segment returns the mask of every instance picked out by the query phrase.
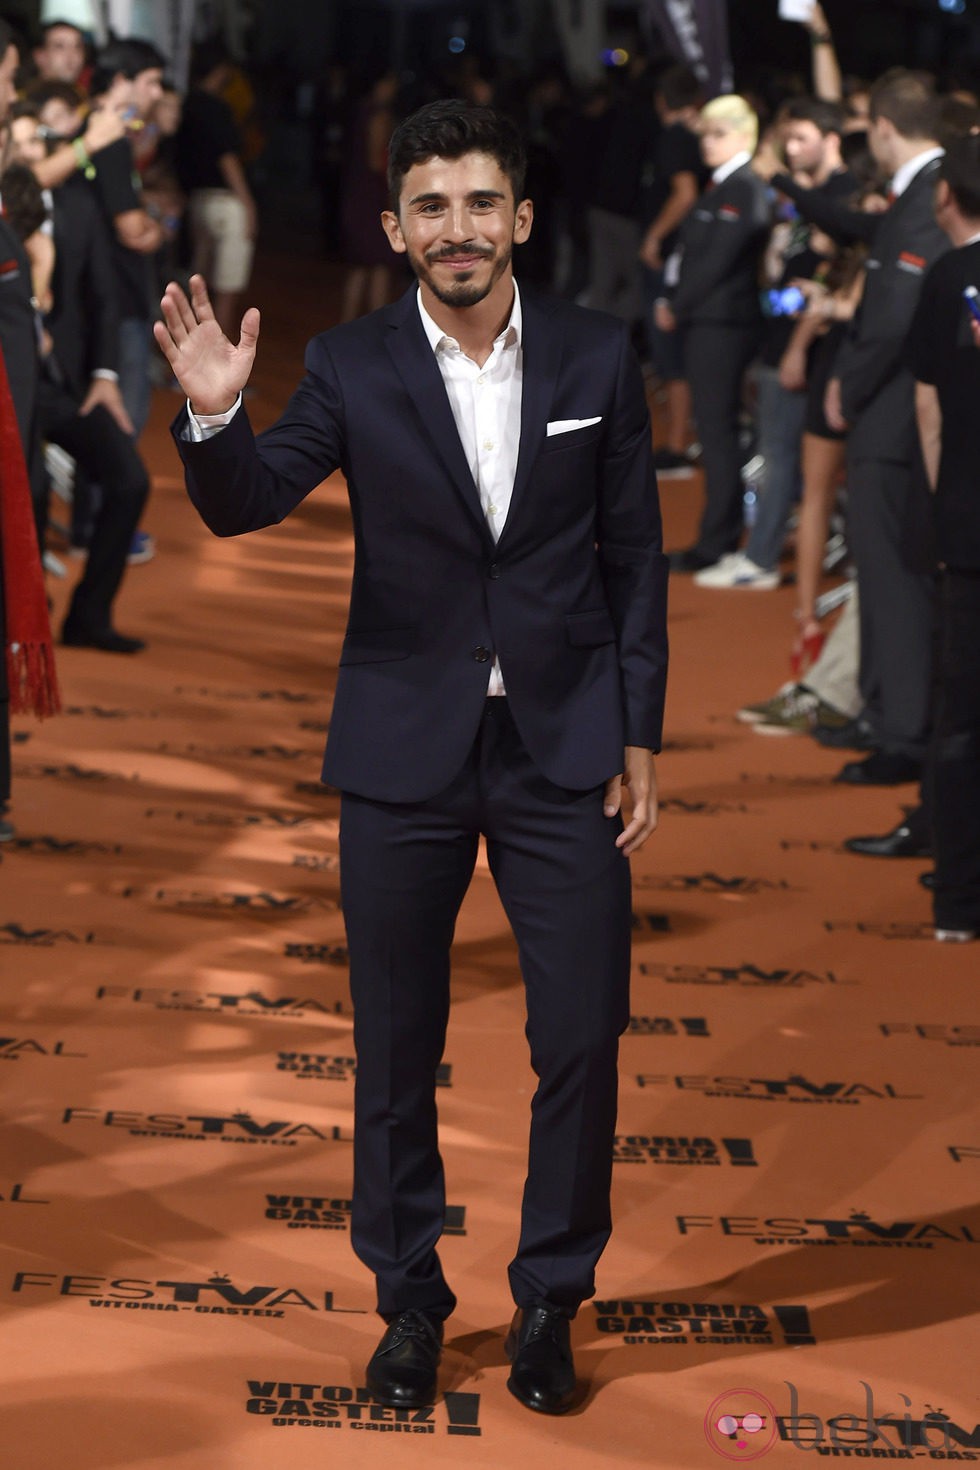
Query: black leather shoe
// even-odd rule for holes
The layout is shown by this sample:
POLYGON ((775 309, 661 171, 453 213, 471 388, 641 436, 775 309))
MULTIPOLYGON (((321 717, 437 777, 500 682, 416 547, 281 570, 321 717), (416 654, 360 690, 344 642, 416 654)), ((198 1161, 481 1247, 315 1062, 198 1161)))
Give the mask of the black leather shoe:
POLYGON ((555 1415, 565 1413, 573 1403, 576 1386, 574 1363, 570 1343, 569 1319, 562 1309, 542 1300, 516 1312, 505 1345, 505 1351, 512 1365, 507 1384, 509 1391, 527 1407, 540 1412, 555 1415))
POLYGON ((61 641, 64 646, 91 648, 107 652, 132 654, 145 649, 145 642, 139 639, 126 636, 110 628, 96 630, 71 628, 66 624, 62 630, 61 641))
POLYGON ((890 831, 880 836, 859 836, 844 840, 846 850, 862 855, 890 858, 923 858, 931 856, 931 847, 921 832, 914 830, 911 825, 903 821, 890 831))
POLYGON ((441 1354, 443 1331, 442 1323, 416 1310, 407 1310, 391 1320, 367 1366, 366 1385, 371 1393, 381 1404, 391 1407, 421 1407, 433 1404, 436 1396, 437 1370, 441 1354))
POLYGON ((872 751, 878 747, 872 727, 865 721, 859 717, 840 725, 827 724, 817 720, 810 732, 813 739, 826 748, 847 749, 862 751, 872 751))
POLYGON ((669 567, 671 571, 685 574, 694 573, 716 564, 720 557, 715 556, 706 556, 698 551, 696 547, 670 552, 668 558, 669 567))
POLYGON ((835 778, 837 782, 858 785, 894 785, 918 781, 922 773, 922 762, 916 759, 899 753, 877 750, 863 760, 846 763, 835 778))
POLYGON ((928 870, 919 874, 918 881, 921 886, 930 891, 935 891, 936 887, 936 875, 935 870, 928 870))

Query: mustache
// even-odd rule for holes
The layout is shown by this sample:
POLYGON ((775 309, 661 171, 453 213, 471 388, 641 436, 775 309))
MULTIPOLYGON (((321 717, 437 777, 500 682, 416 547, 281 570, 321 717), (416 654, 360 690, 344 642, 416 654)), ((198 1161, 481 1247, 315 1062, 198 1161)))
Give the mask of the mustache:
POLYGON ((437 251, 428 253, 425 258, 430 263, 435 263, 442 260, 450 260, 473 257, 488 259, 492 257, 493 251, 484 247, 480 247, 464 245, 459 247, 444 248, 437 251))

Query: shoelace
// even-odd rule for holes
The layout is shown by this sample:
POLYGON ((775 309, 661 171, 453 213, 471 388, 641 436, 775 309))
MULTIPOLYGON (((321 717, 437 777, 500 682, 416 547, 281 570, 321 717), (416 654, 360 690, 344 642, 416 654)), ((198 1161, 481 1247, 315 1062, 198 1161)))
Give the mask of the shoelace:
POLYGON ((526 1333, 525 1342, 529 1342, 549 1337, 558 1342, 558 1324, 561 1319, 559 1314, 550 1314, 538 1316, 526 1333))
POLYGON ((403 1314, 393 1323, 395 1330, 392 1340, 392 1346, 409 1338, 418 1338, 430 1341, 434 1340, 435 1334, 421 1315, 413 1312, 403 1314))

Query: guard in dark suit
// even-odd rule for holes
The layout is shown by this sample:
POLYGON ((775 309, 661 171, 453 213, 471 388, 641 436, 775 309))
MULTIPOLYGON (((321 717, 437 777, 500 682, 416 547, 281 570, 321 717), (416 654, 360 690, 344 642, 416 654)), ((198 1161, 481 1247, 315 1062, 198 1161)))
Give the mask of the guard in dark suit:
POLYGON ((593 1290, 595 1264, 607 1240, 618 1036, 627 1024, 630 908, 627 856, 656 823, 651 752, 659 748, 666 664, 665 573, 646 401, 626 328, 610 318, 514 289, 510 249, 530 233, 531 203, 521 199, 524 154, 514 128, 487 108, 436 102, 400 125, 390 146, 393 211, 382 216, 393 249, 407 255, 420 283, 393 306, 313 339, 305 376, 280 422, 254 441, 243 409, 231 406, 250 369, 258 314, 246 313, 238 350, 221 338, 199 277, 192 284, 193 306, 171 285, 156 334, 195 411, 174 426, 192 498, 213 531, 227 536, 278 521, 338 465, 347 477, 357 544, 351 603, 323 775, 341 790, 342 894, 349 941, 357 1055, 353 1246, 377 1277, 379 1310, 389 1325, 368 1368, 368 1385, 385 1404, 431 1403, 444 1321, 456 1303, 436 1254, 446 1205, 433 1090, 448 1018, 450 946, 457 912, 473 872, 480 832, 520 950, 536 1088, 520 1239, 509 1277, 518 1310, 508 1342, 511 1392, 532 1409, 559 1414, 572 1404, 575 1382, 567 1324, 593 1290), (635 804, 624 831, 617 811, 623 770, 635 804))
POLYGON ((880 219, 869 259, 862 303, 840 355, 828 395, 828 420, 837 430, 847 426, 849 535, 861 591, 861 692, 880 748, 864 760, 845 764, 838 779, 858 784, 892 784, 919 778, 928 735, 935 585, 929 556, 921 551, 928 515, 927 494, 915 426, 913 376, 905 361, 906 339, 929 265, 950 247, 934 216, 934 194, 941 150, 935 140, 934 99, 919 74, 888 73, 872 89, 869 141, 876 159, 892 178, 893 205, 880 219))
POLYGON ((931 753, 934 839, 936 866, 934 892, 935 938, 948 942, 974 941, 980 933, 980 497, 977 492, 976 414, 980 396, 980 352, 970 328, 975 326, 963 294, 980 290, 980 134, 951 140, 941 165, 936 197, 937 217, 954 247, 929 270, 909 336, 909 360, 916 379, 916 405, 919 430, 929 482, 935 493, 936 547, 940 565, 938 668, 939 701, 931 753))
POLYGON ((132 438, 118 389, 105 386, 118 382, 119 298, 107 229, 87 183, 73 177, 53 193, 53 217, 56 263, 52 286, 54 305, 46 322, 53 346, 44 363, 39 392, 39 425, 43 437, 65 449, 100 490, 84 572, 75 589, 61 633, 64 643, 117 652, 137 652, 143 641, 121 634, 113 625, 112 607, 124 575, 130 546, 149 493, 149 477, 132 438), (92 401, 102 388, 108 400, 119 398, 115 410, 102 401, 92 401))
MULTIPOLYGON (((112 625, 112 605, 121 583, 134 531, 149 491, 149 479, 132 439, 132 428, 118 386, 119 291, 107 228, 89 186, 76 175, 53 191, 39 191, 30 171, 47 157, 49 146, 32 104, 20 103, 10 123, 9 156, 21 164, 54 247, 50 308, 46 312, 37 401, 37 430, 41 439, 65 449, 77 462, 76 505, 83 478, 99 485, 98 503, 90 529, 91 544, 82 575, 75 588, 63 627, 63 642, 131 653, 144 645, 117 632, 112 625)), ((35 513, 39 542, 43 545, 47 519, 48 484, 43 472, 35 477, 35 513)), ((21 227, 22 234, 35 228, 33 220, 21 227)))
POLYGON ((658 323, 665 329, 682 331, 685 368, 690 385, 705 477, 705 504, 695 545, 670 555, 671 570, 691 573, 713 565, 737 547, 743 525, 739 417, 743 376, 761 340, 760 267, 771 223, 767 186, 752 170, 750 161, 757 137, 757 118, 743 98, 725 95, 702 109, 700 130, 704 160, 713 171, 710 186, 681 226, 679 249, 667 269, 667 298, 658 305, 658 323))

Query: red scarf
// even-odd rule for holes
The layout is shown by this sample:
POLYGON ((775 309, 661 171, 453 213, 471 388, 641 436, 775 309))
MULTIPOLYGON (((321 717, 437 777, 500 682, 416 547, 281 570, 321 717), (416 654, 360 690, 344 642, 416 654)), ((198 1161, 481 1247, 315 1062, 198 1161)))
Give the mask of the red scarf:
POLYGON ((2 352, 0 350, 0 554, 6 630, 5 654, 11 713, 34 713, 39 719, 58 712, 60 704, 46 597, 33 515, 31 494, 20 433, 2 352))

